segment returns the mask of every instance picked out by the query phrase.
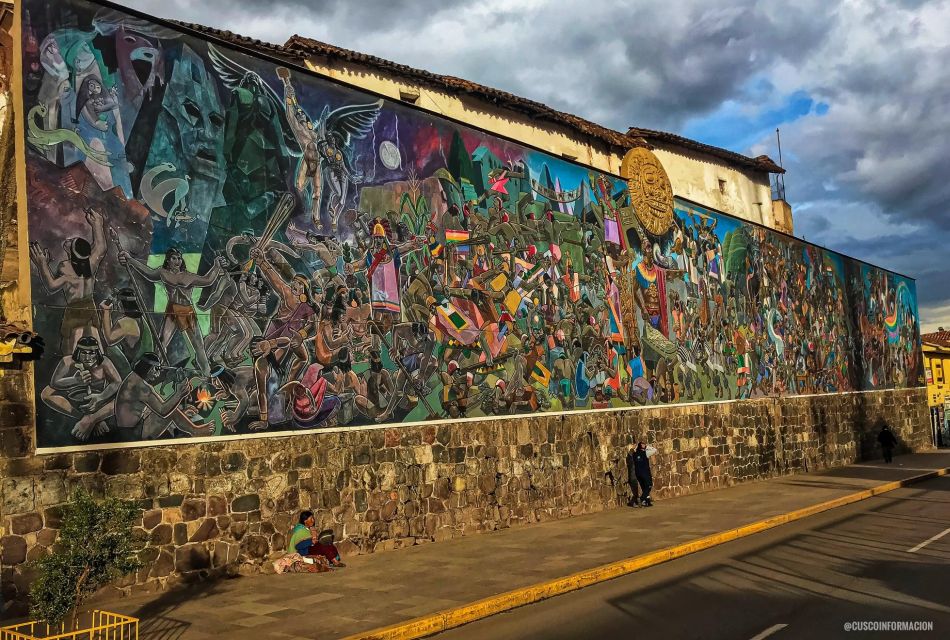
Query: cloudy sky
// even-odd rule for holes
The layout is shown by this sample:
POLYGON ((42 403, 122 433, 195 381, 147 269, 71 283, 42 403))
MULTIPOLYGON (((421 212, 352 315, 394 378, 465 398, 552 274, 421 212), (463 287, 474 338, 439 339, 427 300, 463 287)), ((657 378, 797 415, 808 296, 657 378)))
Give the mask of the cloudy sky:
POLYGON ((793 207, 798 236, 917 278, 923 329, 950 328, 950 151, 950 0, 799 0, 795 3, 730 0, 481 0, 477 2, 453 0, 270 0, 261 3, 226 0, 119 0, 146 13, 214 26, 279 44, 295 33, 436 72, 458 76, 526 96, 622 131, 633 125, 670 131, 750 155, 767 154, 777 159, 773 130, 781 127, 788 199, 793 207))

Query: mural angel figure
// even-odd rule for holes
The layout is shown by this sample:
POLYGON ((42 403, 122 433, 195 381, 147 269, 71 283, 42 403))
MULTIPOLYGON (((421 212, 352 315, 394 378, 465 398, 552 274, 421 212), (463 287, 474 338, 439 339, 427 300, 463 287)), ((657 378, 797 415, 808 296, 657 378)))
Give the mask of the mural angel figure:
POLYGON ((328 211, 331 231, 336 231, 339 219, 344 210, 350 184, 360 184, 364 177, 355 167, 353 159, 353 141, 365 138, 372 128, 380 114, 383 104, 382 98, 374 103, 347 105, 331 111, 328 105, 324 107, 318 120, 314 121, 297 101, 296 92, 290 80, 290 71, 284 67, 278 67, 276 71, 284 84, 285 107, 290 126, 303 152, 296 176, 295 187, 306 200, 313 224, 319 229, 324 229, 320 213, 323 183, 328 187, 328 211))

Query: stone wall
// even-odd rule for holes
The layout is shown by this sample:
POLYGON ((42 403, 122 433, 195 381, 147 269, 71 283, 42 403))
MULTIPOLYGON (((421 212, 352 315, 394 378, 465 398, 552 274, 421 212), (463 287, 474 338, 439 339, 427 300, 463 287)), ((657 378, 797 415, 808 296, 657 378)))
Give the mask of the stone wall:
MULTIPOLYGON (((624 447, 644 436, 660 450, 653 463, 657 498, 677 496, 777 475, 837 466, 877 455, 875 436, 883 420, 893 427, 906 450, 922 450, 931 447, 925 389, 760 400, 459 424, 376 429, 199 444, 32 456, 32 412, 24 403, 26 374, 0 377, 0 451, 3 599, 21 601, 30 577, 27 561, 40 556, 55 540, 60 506, 75 486, 137 501, 142 507, 141 534, 150 541, 142 554, 147 567, 117 587, 128 593, 160 589, 216 572, 261 570, 269 556, 284 549, 286 536, 300 508, 315 510, 319 527, 334 528, 343 555, 379 551, 618 507, 628 500, 624 447)), ((22 610, 22 606, 12 606, 7 616, 22 610)))

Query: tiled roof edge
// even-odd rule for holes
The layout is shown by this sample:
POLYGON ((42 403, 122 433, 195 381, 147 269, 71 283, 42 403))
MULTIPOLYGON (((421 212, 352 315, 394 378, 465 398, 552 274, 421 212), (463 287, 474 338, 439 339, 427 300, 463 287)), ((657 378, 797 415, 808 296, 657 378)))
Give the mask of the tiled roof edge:
POLYGON ((547 120, 579 133, 606 143, 611 146, 626 149, 634 145, 636 138, 642 138, 651 143, 663 143, 707 154, 742 168, 771 173, 785 173, 769 156, 763 155, 753 158, 718 147, 701 143, 675 134, 647 129, 633 128, 624 133, 608 128, 575 115, 559 111, 539 102, 504 91, 452 76, 437 74, 398 63, 376 56, 347 49, 295 34, 282 46, 251 38, 225 30, 217 29, 194 23, 170 21, 180 26, 242 47, 261 51, 267 54, 303 64, 308 56, 317 55, 358 63, 454 93, 465 93, 505 108, 523 113, 534 119, 547 120))

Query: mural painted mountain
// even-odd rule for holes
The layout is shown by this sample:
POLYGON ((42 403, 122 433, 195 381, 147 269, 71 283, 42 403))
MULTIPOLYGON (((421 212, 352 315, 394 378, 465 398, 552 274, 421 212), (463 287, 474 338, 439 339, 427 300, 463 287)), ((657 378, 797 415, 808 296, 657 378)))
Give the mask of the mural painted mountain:
POLYGON ((35 327, 50 347, 36 368, 38 445, 42 449, 184 437, 244 435, 283 431, 758 397, 773 394, 827 393, 918 385, 920 362, 915 282, 679 200, 667 225, 640 224, 626 182, 386 100, 90 2, 25 0, 23 6, 28 205, 35 327))

